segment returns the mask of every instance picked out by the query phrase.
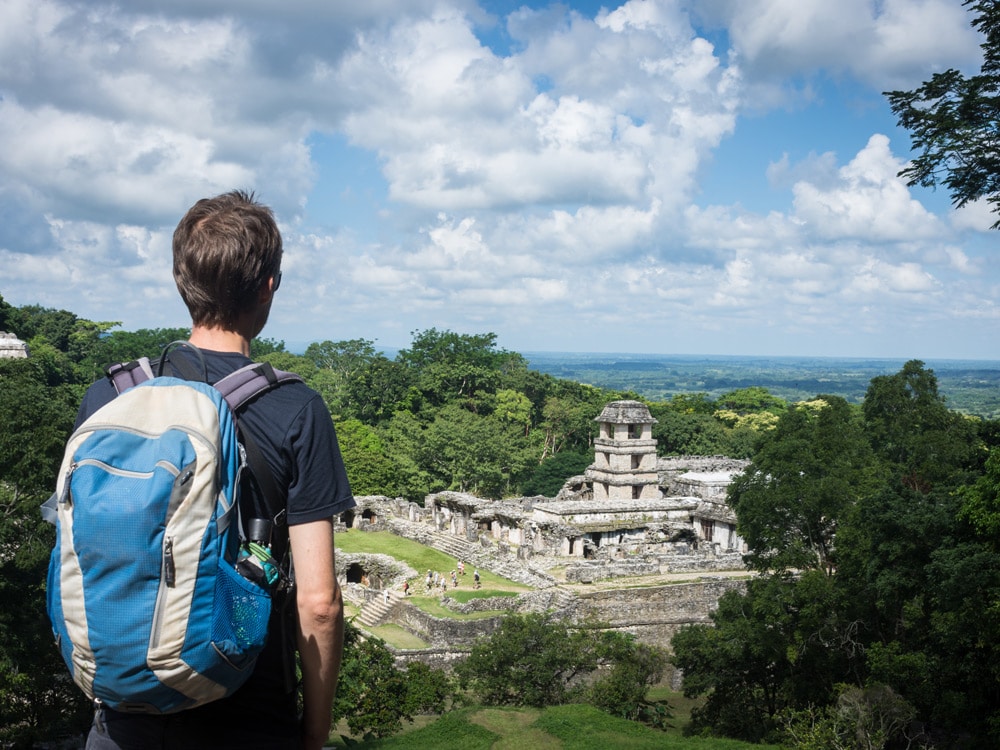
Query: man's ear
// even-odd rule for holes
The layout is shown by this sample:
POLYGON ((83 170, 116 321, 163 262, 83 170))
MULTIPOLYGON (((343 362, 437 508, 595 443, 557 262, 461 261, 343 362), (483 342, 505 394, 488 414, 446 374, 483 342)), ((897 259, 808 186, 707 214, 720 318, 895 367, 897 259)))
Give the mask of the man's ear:
POLYGON ((260 289, 258 293, 258 304, 265 305, 272 301, 274 294, 275 277, 269 277, 265 283, 260 289))

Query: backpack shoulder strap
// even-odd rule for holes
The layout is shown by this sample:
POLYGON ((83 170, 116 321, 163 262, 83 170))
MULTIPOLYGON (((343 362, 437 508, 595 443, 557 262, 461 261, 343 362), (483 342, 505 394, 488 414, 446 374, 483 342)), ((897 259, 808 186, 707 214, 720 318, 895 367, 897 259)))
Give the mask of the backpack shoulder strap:
POLYGON ((109 366, 106 370, 107 375, 112 382, 118 394, 131 387, 164 374, 164 368, 167 364, 183 379, 207 382, 207 369, 203 355, 197 347, 185 341, 174 341, 165 346, 160 357, 156 362, 156 371, 153 370, 153 364, 148 357, 109 366), (172 361, 169 357, 170 351, 176 348, 186 348, 192 350, 201 364, 201 374, 186 359, 178 358, 172 361))
POLYGON ((129 388, 154 377, 152 368, 149 358, 143 358, 129 362, 110 365, 106 371, 107 375, 112 382, 118 394, 129 388))
MULTIPOLYGON (((222 394, 234 415, 238 414, 249 402, 266 392, 285 383, 294 382, 305 382, 297 374, 276 370, 268 363, 252 363, 237 370, 215 383, 214 387, 222 394)), ((265 504, 267 513, 277 528, 285 524, 285 501, 287 493, 278 485, 258 445, 246 432, 239 428, 239 420, 237 415, 237 423, 241 440, 246 453, 247 461, 265 504)))
POLYGON ((223 395, 233 413, 237 413, 252 400, 262 394, 284 383, 291 382, 304 382, 300 376, 294 373, 276 370, 268 363, 252 363, 237 370, 218 381, 214 386, 223 395))
MULTIPOLYGON (((231 373, 213 385, 222 395, 237 420, 237 427, 252 474, 259 487, 268 512, 277 527, 284 522, 284 501, 286 494, 277 484, 259 447, 239 426, 238 413, 252 400, 273 388, 289 382, 304 382, 300 376, 294 373, 276 370, 268 363, 251 363, 231 373), (282 509, 275 512, 274 507, 282 509)), ((154 373, 150 360, 146 357, 129 362, 112 365, 107 369, 107 373, 118 393, 162 374, 166 362, 183 379, 203 381, 207 379, 183 358, 168 359, 169 349, 183 346, 196 352, 204 371, 205 365, 200 350, 186 342, 173 342, 165 348, 154 373)))

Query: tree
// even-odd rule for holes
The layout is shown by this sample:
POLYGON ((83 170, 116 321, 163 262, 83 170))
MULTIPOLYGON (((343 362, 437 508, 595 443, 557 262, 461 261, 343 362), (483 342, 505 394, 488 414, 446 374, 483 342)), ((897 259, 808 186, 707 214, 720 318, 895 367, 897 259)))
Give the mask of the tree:
POLYGON ((563 388, 548 397, 543 406, 543 421, 541 426, 544 431, 544 443, 542 458, 557 454, 564 449, 586 450, 592 449, 592 437, 596 434, 597 428, 595 418, 600 414, 606 400, 607 392, 581 385, 579 389, 563 388))
POLYGON ((838 523, 849 510, 873 486, 873 458, 856 413, 844 399, 834 396, 820 396, 816 401, 793 406, 781 416, 775 429, 764 438, 749 467, 729 487, 729 501, 736 514, 739 532, 750 549, 746 561, 751 568, 760 572, 778 572, 809 569, 833 571, 834 544, 838 523))
MULTIPOLYGON (((922 153, 898 174, 908 179, 908 184, 932 187, 942 184, 948 189, 954 205, 959 208, 970 202, 985 198, 995 213, 1000 213, 1000 80, 1000 3, 996 0, 964 0, 963 4, 976 14, 971 25, 986 36, 981 45, 984 57, 980 74, 966 77, 953 68, 936 74, 915 90, 886 92, 892 111, 898 117, 898 124, 911 132, 911 148, 922 153)), ((1000 218, 991 227, 1000 229, 1000 218)))
POLYGON ((944 398, 939 396, 936 375, 919 360, 910 360, 898 373, 873 378, 866 393, 863 408, 866 432, 875 451, 887 464, 894 476, 906 486, 921 492, 929 492, 936 484, 952 482, 958 473, 972 466, 976 449, 976 429, 974 423, 947 408, 944 398))
POLYGON ((921 719, 940 731, 958 736, 965 733, 981 738, 984 746, 997 746, 1000 737, 1000 558, 992 539, 983 539, 972 525, 961 519, 962 497, 951 487, 939 484, 923 492, 894 481, 856 508, 856 516, 843 525, 838 535, 838 582, 849 605, 846 616, 864 623, 866 678, 889 685, 917 709, 921 719))
POLYGON ((597 667, 597 658, 590 635, 582 631, 570 631, 567 626, 541 613, 507 616, 493 635, 474 646, 469 657, 455 668, 462 685, 472 690, 484 704, 543 707, 563 703, 570 694, 570 687, 576 675, 589 674, 597 667))
POLYGON ((491 416, 480 416, 454 402, 437 410, 434 419, 423 432, 422 441, 415 453, 420 466, 437 479, 442 488, 472 493, 497 500, 509 491, 531 464, 531 451, 521 428, 507 424, 491 416))
POLYGON ((453 693, 450 683, 442 671, 412 664, 405 672, 396 667, 393 656, 382 640, 372 637, 362 637, 359 630, 348 622, 345 623, 344 652, 337 693, 332 712, 333 723, 346 719, 351 732, 379 738, 388 736, 400 730, 404 721, 411 721, 417 712, 439 712, 453 693))
POLYGON ((526 436, 529 432, 531 425, 531 415, 532 405, 529 399, 522 393, 509 389, 498 389, 495 395, 494 417, 503 423, 515 426, 522 430, 526 436))
POLYGON ((964 501, 961 513, 963 517, 971 522, 983 539, 991 541, 996 549, 1000 552, 1000 448, 993 448, 989 454, 983 475, 973 484, 960 489, 960 493, 964 501))
POLYGON ((9 332, 13 325, 14 318, 16 315, 16 308, 11 305, 4 300, 2 295, 0 295, 0 331, 9 332))
POLYGON ((607 712, 634 721, 640 721, 664 728, 668 714, 659 710, 662 706, 648 702, 646 698, 649 688, 661 681, 668 662, 666 653, 655 647, 639 642, 630 634, 609 631, 600 634, 597 644, 602 661, 611 662, 610 670, 591 685, 588 695, 589 702, 607 712))
POLYGON ((673 663, 683 671, 683 693, 689 697, 708 695, 703 705, 692 714, 692 731, 708 731, 757 743, 775 737, 781 716, 790 709, 802 709, 812 704, 824 705, 832 699, 833 685, 849 675, 856 648, 855 626, 838 615, 843 605, 834 580, 820 571, 807 571, 800 579, 769 575, 750 580, 744 593, 729 591, 719 599, 718 609, 710 615, 714 625, 693 625, 682 628, 672 639, 673 663))
POLYGON ((914 740, 908 733, 916 713, 913 707, 886 685, 876 683, 865 687, 843 686, 835 704, 821 708, 812 707, 799 711, 789 711, 784 718, 790 746, 796 750, 880 750, 890 743, 902 741, 901 746, 910 747, 914 740))
POLYGON ((991 534, 996 482, 992 458, 981 467, 982 446, 975 424, 948 409, 937 392, 936 377, 918 361, 911 361, 897 374, 873 379, 864 403, 865 425, 874 450, 887 467, 885 483, 854 510, 838 530, 838 582, 849 605, 848 616, 865 624, 865 678, 886 684, 915 707, 921 720, 954 737, 967 733, 987 747, 1000 743, 1000 608, 1000 555, 991 534))
POLYGON ((87 701, 71 680, 53 642, 46 611, 43 582, 54 537, 53 528, 42 521, 38 507, 54 488, 56 477, 75 412, 75 392, 67 386, 47 386, 45 368, 32 360, 0 360, 0 485, 0 629, 0 743, 23 743, 80 732, 87 726, 87 701))
POLYGON ((359 410, 349 405, 349 392, 353 381, 362 378, 377 356, 373 343, 365 338, 334 342, 328 340, 310 344, 305 351, 304 357, 309 360, 316 375, 310 380, 310 384, 320 392, 332 413, 354 416, 359 415, 359 410))
POLYGON ((562 451, 546 459, 533 470, 522 485, 521 490, 527 496, 539 495, 547 497, 555 497, 570 477, 583 474, 586 469, 593 463, 593 454, 573 451, 562 451))
POLYGON ((397 361, 416 375, 416 385, 429 405, 438 406, 458 400, 475 411, 483 395, 494 393, 500 381, 503 367, 507 366, 512 357, 521 357, 505 350, 496 350, 496 335, 492 333, 470 335, 432 329, 414 333, 411 348, 398 352, 397 361))
POLYGON ((8 323, 22 340, 28 341, 35 338, 40 338, 63 352, 68 352, 70 337, 75 328, 78 317, 69 311, 42 307, 38 305, 25 305, 8 314, 8 323))
POLYGON ((720 396, 716 403, 717 410, 730 410, 741 416, 754 413, 767 412, 777 415, 783 412, 787 407, 787 402, 769 392, 767 388, 759 386, 752 386, 735 390, 720 396))
POLYGON ((402 493, 403 487, 399 480, 399 473, 396 464, 388 454, 386 446, 374 428, 370 427, 355 419, 337 421, 336 426, 340 448, 352 490, 357 495, 385 495, 394 498, 402 493))
POLYGON ((720 421, 711 415, 714 410, 714 403, 708 402, 709 406, 707 410, 700 404, 690 399, 675 396, 670 402, 650 405, 650 413, 658 422, 652 426, 652 437, 657 440, 657 452, 661 455, 713 455, 725 453, 728 447, 726 429, 720 421))

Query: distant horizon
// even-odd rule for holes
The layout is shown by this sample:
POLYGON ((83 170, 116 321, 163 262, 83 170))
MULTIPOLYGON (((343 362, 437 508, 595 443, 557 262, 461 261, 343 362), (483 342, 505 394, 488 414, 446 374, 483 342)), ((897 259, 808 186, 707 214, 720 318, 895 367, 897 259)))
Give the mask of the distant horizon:
POLYGON ((814 360, 864 362, 904 363, 913 360, 917 360, 927 363, 986 363, 996 366, 987 369, 1000 369, 1000 360, 959 357, 907 356, 909 357, 883 356, 784 354, 724 354, 676 353, 610 352, 538 351, 519 351, 525 358, 530 355, 553 356, 610 357, 664 359, 745 359, 768 360, 814 360))
MULTIPOLYGON (((594 358, 667 359, 674 358, 687 360, 700 358, 711 359, 741 359, 812 360, 863 362, 905 363, 914 359, 927 363, 965 363, 988 364, 987 369, 1000 369, 1000 360, 983 358, 927 356, 900 356, 882 355, 874 356, 852 355, 804 354, 724 354, 664 352, 586 351, 536 349, 521 349, 500 345, 500 349, 517 353, 530 360, 532 355, 541 356, 590 357, 594 358)), ((302 354, 310 344, 320 342, 284 341, 286 349, 293 353, 302 354)), ((376 340, 368 339, 373 341, 374 348, 381 353, 394 356, 409 346, 379 346, 376 340)))

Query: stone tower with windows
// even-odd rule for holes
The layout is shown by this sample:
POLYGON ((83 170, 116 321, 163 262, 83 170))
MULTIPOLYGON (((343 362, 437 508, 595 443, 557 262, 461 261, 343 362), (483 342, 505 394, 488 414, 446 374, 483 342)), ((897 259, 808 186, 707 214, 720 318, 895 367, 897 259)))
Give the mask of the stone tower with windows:
POLYGON ((651 416, 647 406, 638 401, 624 400, 608 403, 595 421, 600 422, 600 435, 595 440, 595 463, 587 469, 586 476, 593 483, 593 500, 636 500, 659 499, 661 495, 657 469, 656 442, 652 437, 652 425, 658 421, 651 416))

